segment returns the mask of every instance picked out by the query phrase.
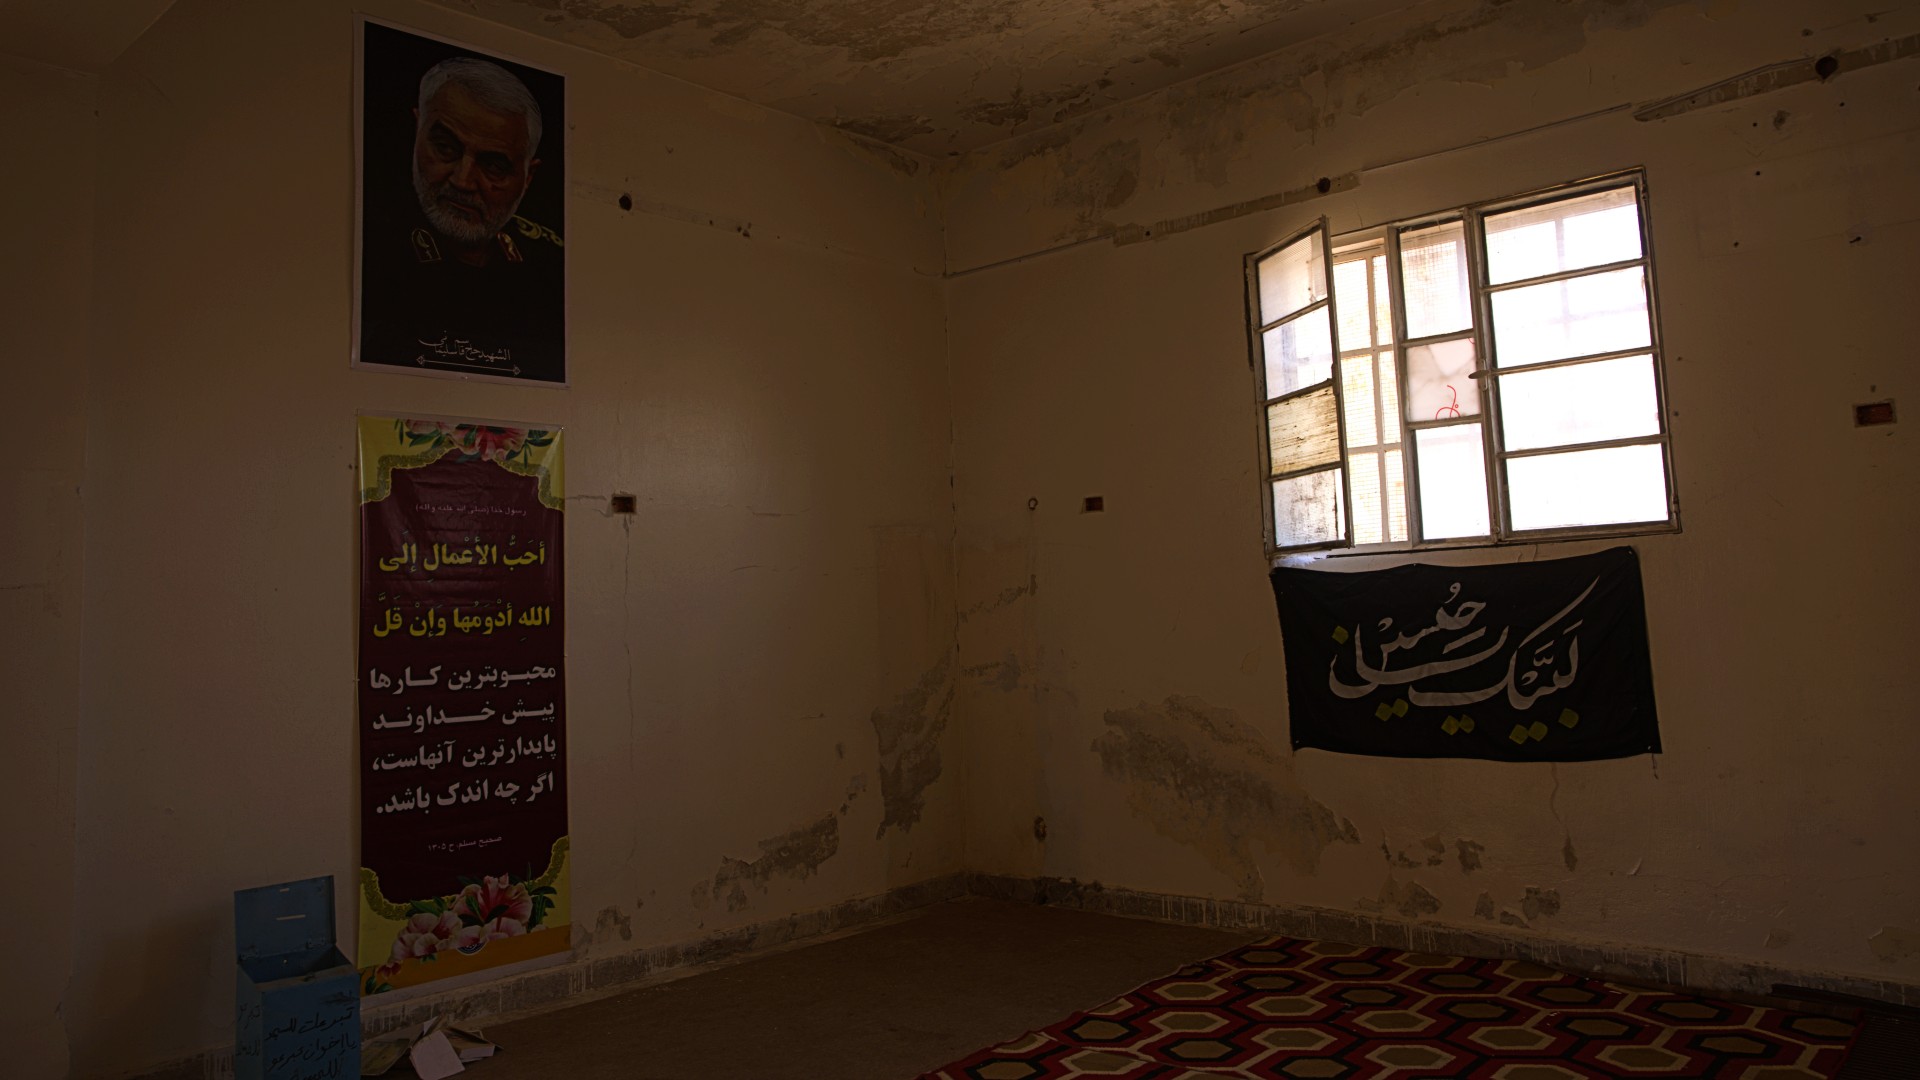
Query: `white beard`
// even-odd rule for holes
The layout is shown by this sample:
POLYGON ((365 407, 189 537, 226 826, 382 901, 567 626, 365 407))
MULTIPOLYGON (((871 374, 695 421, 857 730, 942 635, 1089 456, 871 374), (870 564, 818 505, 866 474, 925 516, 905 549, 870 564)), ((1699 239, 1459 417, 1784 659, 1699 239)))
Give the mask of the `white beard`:
POLYGON ((459 243, 478 245, 487 243, 504 227, 517 209, 518 200, 495 220, 475 221, 460 215, 443 204, 441 194, 447 187, 444 182, 437 188, 429 184, 423 176, 416 158, 412 169, 413 186, 421 208, 432 227, 443 235, 459 243))

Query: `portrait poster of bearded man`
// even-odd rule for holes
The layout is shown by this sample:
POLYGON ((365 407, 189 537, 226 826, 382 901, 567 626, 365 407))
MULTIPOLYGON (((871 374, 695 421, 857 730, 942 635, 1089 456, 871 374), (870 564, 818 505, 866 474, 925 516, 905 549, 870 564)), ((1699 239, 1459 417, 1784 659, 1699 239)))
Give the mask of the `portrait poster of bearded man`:
POLYGON ((564 222, 565 162, 564 77, 477 49, 362 18, 357 21, 358 200, 354 366, 433 375, 566 385, 564 222))

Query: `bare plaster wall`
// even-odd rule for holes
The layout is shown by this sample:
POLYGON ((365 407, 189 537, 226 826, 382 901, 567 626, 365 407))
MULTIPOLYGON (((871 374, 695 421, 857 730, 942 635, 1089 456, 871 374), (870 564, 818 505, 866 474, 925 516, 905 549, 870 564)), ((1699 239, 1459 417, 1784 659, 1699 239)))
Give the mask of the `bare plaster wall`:
MULTIPOLYGON (((260 4, 183 0, 103 75, 95 323, 87 459, 85 686, 78 728, 77 883, 71 968, 49 956, 44 992, 60 995, 77 1077, 116 1076, 231 1042, 231 891, 324 872, 335 874, 342 937, 351 940, 358 827, 353 810, 354 414, 466 415, 565 425, 569 471, 568 611, 575 959, 606 958, 878 893, 960 869, 959 779, 950 741, 953 628, 948 421, 935 194, 920 162, 676 80, 422 3, 375 2, 370 13, 519 57, 568 74, 571 390, 483 385, 350 369, 352 11, 344 0, 260 4), (611 516, 609 494, 637 494, 637 516, 611 516)), ((58 433, 68 472, 80 441, 70 424, 58 433)))
MULTIPOLYGON (((1826 2, 1544 2, 1432 5, 970 156, 947 177, 962 653, 958 706, 968 725, 967 862, 977 871, 1487 927, 1568 940, 1681 949, 1807 971, 1920 982, 1920 807, 1909 772, 1920 751, 1914 708, 1920 465, 1906 427, 1854 429, 1852 403, 1915 395, 1911 308, 1920 146, 1920 60, 1892 60, 1643 121, 1630 108, 1776 63, 1859 49, 1920 32, 1920 9, 1826 2), (1634 541, 1643 561, 1665 754, 1610 762, 1551 765, 1374 759, 1288 749, 1283 657, 1261 546, 1262 460, 1244 320, 1242 258, 1326 214, 1335 233, 1637 165, 1648 173, 1683 533, 1634 541), (1106 511, 1082 514, 1081 498, 1098 494, 1106 511)), ((1576 555, 1601 543, 1432 553, 1427 562, 1473 563, 1576 555)), ((1342 569, 1402 560, 1342 559, 1342 569)))
POLYGON ((19 923, 7 936, 9 957, 27 977, 9 977, 0 991, 0 1045, 7 1047, 8 1067, 32 1076, 64 1074, 68 1054, 58 1021, 73 941, 75 757, 82 633, 82 500, 95 135, 95 78, 0 54, 0 125, 17 151, 0 168, 0 204, 9 208, 7 254, 0 287, 0 398, 8 402, 11 460, 0 493, 0 618, 6 646, 0 653, 0 680, 8 689, 5 754, 0 754, 0 818, 9 823, 0 842, 0 865, 15 884, 19 923))

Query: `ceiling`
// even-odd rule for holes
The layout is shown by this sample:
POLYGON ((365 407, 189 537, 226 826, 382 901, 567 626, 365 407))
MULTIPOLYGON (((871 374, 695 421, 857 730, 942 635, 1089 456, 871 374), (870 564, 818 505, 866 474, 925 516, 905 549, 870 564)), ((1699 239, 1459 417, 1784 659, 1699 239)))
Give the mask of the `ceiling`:
POLYGON ((1405 0, 436 0, 439 4, 635 63, 694 83, 928 155, 960 152, 1050 124, 1405 6, 1405 0))
MULTIPOLYGON (((962 152, 1140 95, 1405 6, 1404 0, 433 0, 445 7, 588 49, 903 148, 935 156, 962 152)), ((102 70, 172 4, 172 0, 0 0, 0 49, 78 70, 102 70)))
POLYGON ((103 70, 173 4, 174 0, 0 0, 0 51, 75 70, 94 72, 103 70))

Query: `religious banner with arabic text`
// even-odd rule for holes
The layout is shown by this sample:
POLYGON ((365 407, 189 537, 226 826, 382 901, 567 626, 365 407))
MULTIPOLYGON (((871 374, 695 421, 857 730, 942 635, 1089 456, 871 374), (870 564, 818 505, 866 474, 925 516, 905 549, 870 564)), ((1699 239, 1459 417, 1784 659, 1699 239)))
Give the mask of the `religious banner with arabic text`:
POLYGON ((1530 563, 1454 567, 1419 564, 1350 573, 1276 567, 1270 577, 1281 620, 1293 745, 1347 753, 1399 757, 1450 757, 1521 761, 1574 761, 1625 757, 1660 750, 1639 563, 1632 548, 1618 548, 1586 556, 1530 563))
POLYGON ((365 417, 359 421, 361 558, 357 669, 362 870, 358 956, 362 993, 371 994, 563 951, 569 947, 568 827, 565 752, 563 517, 564 493, 560 431, 502 425, 365 417))

